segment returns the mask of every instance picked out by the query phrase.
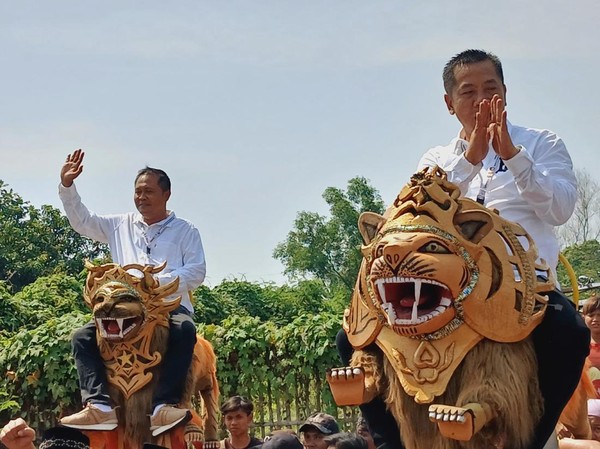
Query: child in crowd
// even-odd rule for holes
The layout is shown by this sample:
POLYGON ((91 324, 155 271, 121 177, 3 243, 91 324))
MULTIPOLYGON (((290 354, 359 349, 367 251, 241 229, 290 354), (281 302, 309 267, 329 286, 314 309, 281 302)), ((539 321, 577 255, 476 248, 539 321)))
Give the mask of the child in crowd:
POLYGON ((221 412, 226 428, 230 436, 221 441, 221 448, 226 449, 248 449, 262 447, 263 441, 254 437, 250 436, 249 430, 253 422, 253 403, 248 399, 242 396, 233 396, 223 403, 221 407, 221 412))

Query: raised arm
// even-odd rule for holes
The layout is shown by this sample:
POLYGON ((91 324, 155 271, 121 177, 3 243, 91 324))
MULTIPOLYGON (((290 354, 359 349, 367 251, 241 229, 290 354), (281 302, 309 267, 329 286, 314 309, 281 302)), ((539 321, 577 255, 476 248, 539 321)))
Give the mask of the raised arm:
POLYGON ((115 227, 118 220, 118 216, 100 216, 90 212, 82 202, 73 181, 83 172, 83 162, 85 154, 80 148, 73 153, 68 155, 60 173, 61 182, 59 186, 59 195, 69 222, 75 231, 85 236, 97 241, 108 243, 108 235, 115 227))

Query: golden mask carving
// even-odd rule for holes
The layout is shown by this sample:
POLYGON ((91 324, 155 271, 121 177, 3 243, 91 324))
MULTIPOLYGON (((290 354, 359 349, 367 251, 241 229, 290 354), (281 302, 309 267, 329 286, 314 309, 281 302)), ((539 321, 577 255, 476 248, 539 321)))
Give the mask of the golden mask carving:
POLYGON ((359 349, 375 342, 391 363, 405 391, 419 403, 428 403, 444 392, 453 373, 468 352, 483 338, 498 342, 515 342, 525 339, 542 319, 548 299, 539 293, 552 290, 555 283, 551 272, 543 260, 537 260, 537 250, 532 240, 521 226, 508 221, 474 201, 460 197, 459 189, 447 180, 446 175, 440 168, 423 170, 412 177, 410 183, 404 187, 384 217, 371 213, 361 215, 359 227, 365 243, 362 249, 364 258, 350 307, 344 315, 344 328, 353 347, 359 349), (548 280, 543 282, 536 275, 536 271, 548 280))
POLYGON ((98 345, 107 370, 108 381, 115 386, 128 398, 149 383, 153 377, 151 369, 161 363, 161 353, 152 349, 152 340, 157 326, 169 328, 169 313, 179 306, 180 299, 165 301, 164 298, 176 292, 179 284, 178 279, 161 287, 153 275, 163 270, 166 264, 156 267, 133 264, 122 267, 116 264, 107 264, 97 267, 86 262, 86 267, 89 271, 85 286, 84 299, 93 311, 93 318, 96 324, 98 345), (131 275, 129 271, 138 271, 142 276, 131 275))

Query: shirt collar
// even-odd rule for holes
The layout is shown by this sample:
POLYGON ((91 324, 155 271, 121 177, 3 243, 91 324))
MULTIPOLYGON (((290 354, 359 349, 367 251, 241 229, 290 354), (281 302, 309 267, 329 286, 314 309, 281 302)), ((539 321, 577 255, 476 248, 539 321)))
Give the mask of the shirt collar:
POLYGON ((176 217, 175 213, 172 211, 167 211, 168 213, 167 217, 159 222, 155 223, 151 225, 147 225, 144 221, 142 216, 140 213, 136 213, 132 222, 141 227, 158 226, 167 225, 164 227, 170 227, 176 217), (170 222, 171 216, 173 218, 170 222), (167 223, 165 222, 170 221, 167 223))

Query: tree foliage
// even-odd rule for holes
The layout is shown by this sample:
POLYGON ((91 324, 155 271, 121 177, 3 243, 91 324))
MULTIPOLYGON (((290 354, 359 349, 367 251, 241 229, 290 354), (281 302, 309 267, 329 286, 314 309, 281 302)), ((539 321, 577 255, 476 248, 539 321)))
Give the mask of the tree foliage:
POLYGON ((328 187, 323 194, 323 198, 329 206, 330 216, 326 217, 314 212, 302 211, 298 213, 293 230, 289 232, 285 241, 278 244, 274 251, 274 256, 284 264, 286 274, 293 278, 304 278, 311 277, 322 280, 329 288, 343 290, 347 295, 353 288, 361 261, 360 249, 362 241, 357 225, 360 214, 366 211, 384 213, 384 204, 377 190, 370 185, 368 180, 362 177, 356 177, 349 180, 346 191, 333 187, 328 187))
POLYGON ((36 208, 22 198, 0 180, 0 280, 8 283, 13 291, 17 291, 39 277, 61 271, 74 275, 82 271, 84 258, 93 259, 102 255, 105 251, 105 247, 94 243, 90 240, 81 236, 71 228, 66 218, 59 210, 47 205, 36 208))
POLYGON ((269 283, 264 284, 254 283, 242 280, 226 280, 212 289, 202 285, 194 294, 195 321, 199 323, 219 323, 232 316, 245 316, 257 318, 262 321, 271 321, 279 325, 284 325, 289 323, 302 313, 319 313, 323 311, 341 313, 347 305, 345 301, 341 301, 335 296, 331 296, 323 283, 318 280, 304 280, 293 286, 286 285, 280 286, 269 283))

